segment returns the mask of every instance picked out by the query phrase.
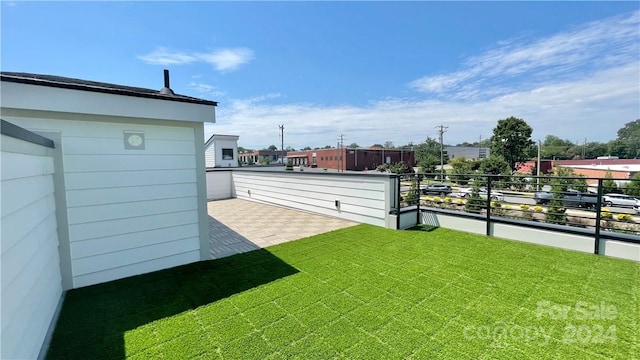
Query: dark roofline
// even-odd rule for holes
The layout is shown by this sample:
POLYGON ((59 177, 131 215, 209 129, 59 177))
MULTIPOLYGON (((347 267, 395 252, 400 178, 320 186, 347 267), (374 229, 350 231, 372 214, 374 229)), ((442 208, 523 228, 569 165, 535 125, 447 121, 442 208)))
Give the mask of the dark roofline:
POLYGON ((133 87, 71 78, 56 76, 25 73, 9 72, 0 72, 0 79, 3 81, 33 85, 45 86, 68 89, 94 92, 137 97, 188 103, 217 106, 218 102, 181 95, 163 95, 157 90, 133 87))

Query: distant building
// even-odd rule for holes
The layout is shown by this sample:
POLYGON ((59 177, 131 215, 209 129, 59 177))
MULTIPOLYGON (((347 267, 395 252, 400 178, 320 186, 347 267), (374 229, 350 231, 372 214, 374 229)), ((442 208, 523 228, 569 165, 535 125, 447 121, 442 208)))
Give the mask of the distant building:
POLYGON ((324 149, 301 151, 293 151, 287 153, 287 160, 291 160, 295 166, 302 165, 321 168, 345 170, 357 171, 372 170, 383 163, 392 164, 397 163, 402 161, 410 166, 415 166, 414 152, 410 150, 369 148, 334 148, 332 149, 324 149))
POLYGON ((270 163, 278 163, 283 154, 285 158, 287 156, 287 152, 283 152, 278 150, 255 150, 253 151, 243 152, 239 154, 239 159, 242 164, 248 164, 252 163, 257 164, 264 158, 268 159, 270 163))
POLYGON ((209 138, 205 144, 205 163, 207 168, 218 167, 238 167, 238 153, 237 142, 240 136, 214 134, 209 138))
MULTIPOLYGON (((541 174, 553 173, 555 166, 572 168, 576 175, 582 175, 589 178, 604 178, 608 171, 619 184, 632 177, 640 171, 640 159, 622 159, 610 158, 602 159, 565 160, 541 160, 541 174)), ((535 169, 536 161, 532 160, 519 165, 518 172, 526 174, 530 174, 535 169)), ((596 180, 588 181, 591 185, 596 180)))
POLYGON ((490 156, 490 149, 486 147, 477 147, 455 146, 445 146, 444 149, 446 151, 449 158, 451 160, 455 158, 464 156, 467 159, 475 160, 478 159, 482 159, 490 156))

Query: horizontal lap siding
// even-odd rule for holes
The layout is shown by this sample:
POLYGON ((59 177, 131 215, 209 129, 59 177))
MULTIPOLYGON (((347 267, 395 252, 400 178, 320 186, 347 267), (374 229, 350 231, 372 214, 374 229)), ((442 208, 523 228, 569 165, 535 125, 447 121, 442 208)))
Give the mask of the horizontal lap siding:
POLYGON ((210 171, 206 173, 207 200, 215 200, 228 199, 233 197, 232 186, 232 171, 210 171))
POLYGON ((61 131, 70 252, 74 288, 139 274, 199 260, 198 205, 195 140, 194 128, 187 126, 172 126, 111 122, 24 119, 25 127, 45 131, 61 131), (144 131, 144 150, 125 149, 123 131, 144 131))
POLYGON ((387 215, 385 186, 388 181, 388 178, 368 179, 364 177, 334 176, 307 176, 288 174, 253 173, 233 172, 233 183, 237 197, 271 203, 359 222, 381 226, 385 226, 385 219, 387 215), (338 210, 335 205, 335 199, 341 202, 338 210))
POLYGON ((208 167, 215 167, 216 163, 215 158, 215 143, 211 143, 209 147, 205 149, 205 166, 208 167))
POLYGON ((59 263, 56 213, 53 181, 54 165, 51 150, 43 147, 2 135, 1 172, 2 223, 1 232, 1 273, 2 321, 1 336, 2 340, 0 358, 36 358, 46 334, 62 294, 62 287, 59 263))

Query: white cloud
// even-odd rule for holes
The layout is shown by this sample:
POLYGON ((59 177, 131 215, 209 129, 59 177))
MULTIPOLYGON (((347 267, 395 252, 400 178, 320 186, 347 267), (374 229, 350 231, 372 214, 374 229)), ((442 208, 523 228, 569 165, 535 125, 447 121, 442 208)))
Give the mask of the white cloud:
POLYGON ((198 54, 198 58, 214 66, 219 71, 231 71, 236 69, 240 66, 251 61, 253 58, 253 53, 250 49, 242 48, 236 48, 232 49, 224 49, 213 52, 212 53, 198 54))
POLYGON ((196 56, 186 53, 178 51, 171 50, 164 47, 158 47, 152 52, 146 55, 138 56, 137 58, 149 64, 158 65, 179 65, 192 63, 198 60, 196 56))
POLYGON ((436 125, 449 126, 444 142, 454 144, 489 137, 498 120, 513 116, 522 118, 533 126, 533 139, 543 139, 548 133, 574 141, 607 141, 615 138, 617 130, 628 122, 640 118, 640 62, 637 57, 640 52, 640 11, 629 15, 610 18, 585 24, 552 36, 531 40, 521 37, 499 42, 496 46, 464 61, 460 69, 450 73, 427 76, 412 82, 413 87, 428 94, 425 99, 393 98, 369 102, 366 106, 347 105, 325 106, 297 103, 269 104, 269 97, 229 101, 218 106, 218 124, 207 125, 206 133, 226 133, 239 135, 241 146, 260 148, 279 143, 278 125, 285 124, 285 145, 294 147, 335 145, 339 134, 345 134, 347 144, 354 142, 365 146, 390 140, 396 145, 423 141, 427 136, 437 137, 436 125))
POLYGON ((606 67, 637 62, 640 51, 640 44, 638 40, 638 28, 640 24, 640 12, 636 12, 623 16, 617 16, 584 24, 573 29, 545 38, 528 41, 522 37, 499 42, 497 46, 466 60, 461 69, 451 73, 429 75, 418 79, 410 83, 410 87, 422 92, 438 95, 468 98, 485 94, 487 90, 491 94, 498 92, 506 93, 523 88, 533 88, 550 79, 577 79, 606 67))
POLYGON ((296 148, 335 145, 338 135, 344 134, 348 144, 355 142, 364 146, 391 140, 397 145, 423 141, 428 136, 435 138, 437 134, 435 126, 442 124, 450 127, 445 136, 445 142, 453 144, 489 137, 498 120, 514 115, 524 119, 534 128, 534 139, 543 139, 548 133, 572 140, 606 141, 615 138, 617 130, 627 122, 640 118, 640 90, 637 79, 640 73, 640 64, 629 64, 624 66, 600 71, 587 78, 546 84, 530 90, 514 92, 486 99, 428 99, 424 100, 408 99, 389 99, 373 102, 366 106, 342 106, 324 107, 312 104, 292 104, 272 105, 252 99, 231 101, 226 105, 222 103, 217 111, 218 123, 206 125, 207 136, 214 132, 240 135, 239 144, 246 147, 262 148, 279 142, 278 125, 285 124, 285 146, 292 146, 296 148))
POLYGON ((192 82, 188 85, 191 90, 195 91, 200 97, 213 98, 223 96, 227 94, 216 87, 212 85, 204 83, 192 82))
POLYGON ((246 48, 236 48, 220 49, 206 53, 190 52, 186 52, 177 50, 169 49, 165 47, 158 47, 148 54, 137 56, 137 58, 149 64, 158 65, 180 65, 198 62, 203 62, 211 64, 217 71, 232 71, 249 62, 254 58, 253 51, 246 48))

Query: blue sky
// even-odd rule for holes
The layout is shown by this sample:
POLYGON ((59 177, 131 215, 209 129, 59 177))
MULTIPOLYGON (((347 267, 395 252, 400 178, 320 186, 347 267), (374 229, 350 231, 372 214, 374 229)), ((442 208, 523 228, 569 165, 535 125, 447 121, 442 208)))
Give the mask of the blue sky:
POLYGON ((206 136, 215 133, 240 135, 240 146, 258 148, 280 143, 278 125, 285 124, 285 145, 294 147, 335 145, 338 135, 344 134, 346 145, 355 142, 362 146, 392 141, 396 146, 437 136, 436 125, 449 126, 444 142, 452 144, 489 137, 498 120, 511 116, 523 118, 534 128, 534 141, 551 134, 575 141, 609 141, 624 124, 640 117, 640 4, 634 2, 243 2, 1 2, 1 70, 49 74, 157 89, 162 88, 162 69, 171 70, 171 87, 178 93, 219 101, 216 124, 206 124, 206 136))

